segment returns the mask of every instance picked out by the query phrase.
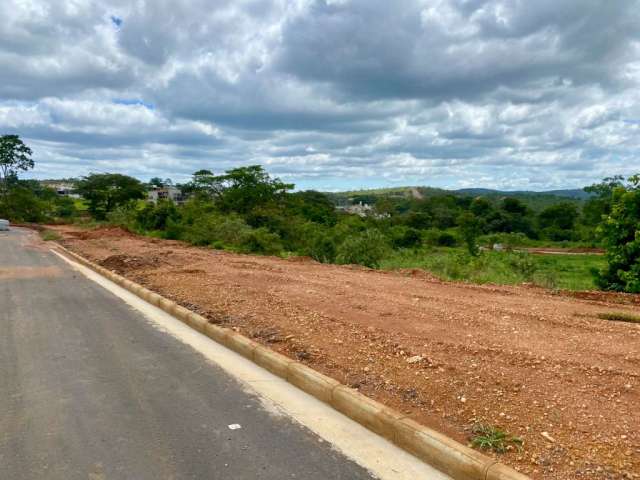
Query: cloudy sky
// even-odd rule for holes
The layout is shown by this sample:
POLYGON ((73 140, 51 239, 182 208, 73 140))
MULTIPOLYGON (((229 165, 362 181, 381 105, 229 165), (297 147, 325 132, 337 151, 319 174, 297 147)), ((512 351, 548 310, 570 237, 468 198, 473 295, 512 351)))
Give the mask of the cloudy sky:
POLYGON ((37 166, 31 176, 45 178, 82 175, 91 172, 123 172, 145 180, 155 175, 184 181, 196 169, 209 168, 216 173, 237 165, 262 164, 272 173, 303 188, 331 189, 402 185, 547 189, 582 186, 605 176, 640 172, 640 0, 180 0, 1 0, 0 11, 0 133, 18 133, 32 146, 37 166))

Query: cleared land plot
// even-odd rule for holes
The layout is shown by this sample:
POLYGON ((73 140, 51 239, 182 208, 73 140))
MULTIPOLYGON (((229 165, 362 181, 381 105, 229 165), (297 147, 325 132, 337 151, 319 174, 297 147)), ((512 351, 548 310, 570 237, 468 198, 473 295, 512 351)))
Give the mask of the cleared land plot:
POLYGON ((479 286, 442 282, 421 271, 384 272, 322 264, 306 260, 241 255, 188 246, 182 243, 133 236, 116 229, 83 231, 69 227, 55 227, 68 247, 209 317, 213 321, 236 329, 351 386, 376 399, 415 416, 417 420, 467 443, 477 423, 498 428, 523 440, 523 444, 509 444, 499 459, 539 479, 640 478, 640 335, 640 324, 601 319, 604 312, 640 314, 640 296, 607 294, 592 292, 555 293, 538 288, 479 286))

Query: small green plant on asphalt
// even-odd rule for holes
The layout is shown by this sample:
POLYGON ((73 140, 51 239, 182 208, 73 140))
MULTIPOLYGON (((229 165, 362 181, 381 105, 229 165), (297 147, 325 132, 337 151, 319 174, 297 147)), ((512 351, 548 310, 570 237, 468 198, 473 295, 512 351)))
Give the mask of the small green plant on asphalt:
POLYGON ((504 431, 499 428, 485 424, 479 423, 472 426, 472 432, 471 445, 476 448, 493 451, 497 453, 505 453, 512 448, 521 449, 523 445, 523 440, 504 431))
POLYGON ((597 317, 604 320, 624 322, 633 323, 640 323, 640 316, 627 313, 623 312, 608 312, 604 313, 598 313, 597 317))
POLYGON ((40 234, 41 238, 45 241, 56 241, 61 239, 61 237, 57 232, 50 230, 45 230, 40 232, 40 234))

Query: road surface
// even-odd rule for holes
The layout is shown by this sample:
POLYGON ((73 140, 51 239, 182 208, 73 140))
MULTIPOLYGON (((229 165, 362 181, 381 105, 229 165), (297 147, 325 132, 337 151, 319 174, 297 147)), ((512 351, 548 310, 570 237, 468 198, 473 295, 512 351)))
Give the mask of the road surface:
POLYGON ((268 412, 258 398, 252 395, 225 371, 203 360, 197 351, 154 327, 139 313, 110 292, 88 280, 48 250, 48 246, 34 239, 34 233, 16 229, 0 234, 0 479, 128 480, 193 479, 368 479, 371 474, 289 417, 268 412), (239 429, 228 428, 234 424, 242 425, 239 429))

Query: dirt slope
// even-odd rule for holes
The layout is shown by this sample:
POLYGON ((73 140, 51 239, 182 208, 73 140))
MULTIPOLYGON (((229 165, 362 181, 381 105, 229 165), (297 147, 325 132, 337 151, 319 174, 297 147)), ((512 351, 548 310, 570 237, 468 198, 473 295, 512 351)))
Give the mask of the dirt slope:
POLYGON ((386 273, 358 268, 318 264, 309 260, 247 256, 187 246, 181 243, 137 237, 113 228, 88 232, 68 227, 57 227, 66 246, 173 299, 208 316, 212 321, 230 326, 316 368, 378 400, 412 414, 420 421, 466 443, 470 426, 479 421, 498 426, 524 439, 524 448, 500 455, 501 460, 538 479, 595 479, 640 478, 640 325, 600 320, 596 314, 610 311, 640 314, 640 296, 589 293, 566 296, 536 288, 478 286, 440 282, 418 271, 386 273))

